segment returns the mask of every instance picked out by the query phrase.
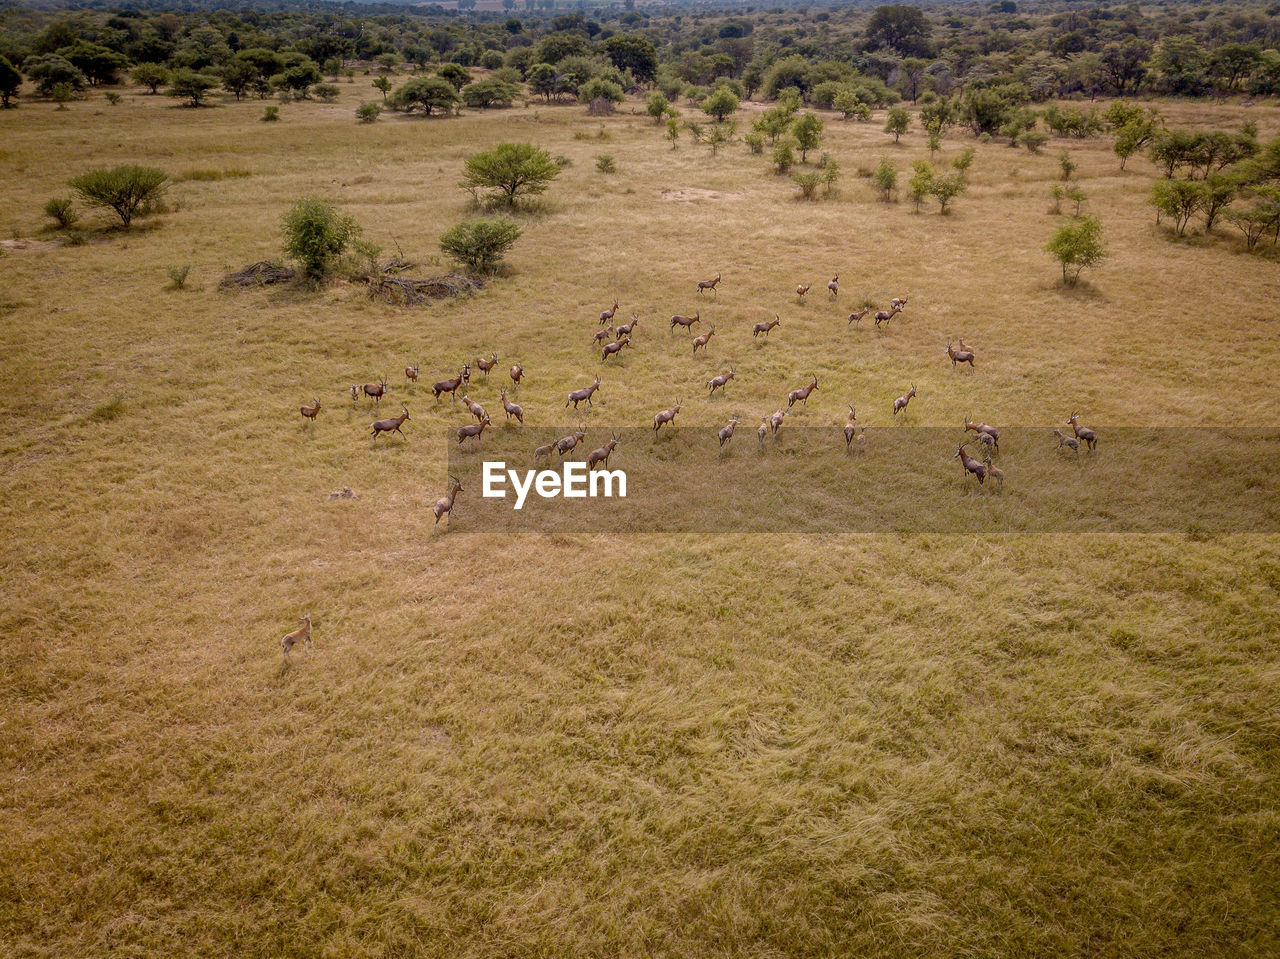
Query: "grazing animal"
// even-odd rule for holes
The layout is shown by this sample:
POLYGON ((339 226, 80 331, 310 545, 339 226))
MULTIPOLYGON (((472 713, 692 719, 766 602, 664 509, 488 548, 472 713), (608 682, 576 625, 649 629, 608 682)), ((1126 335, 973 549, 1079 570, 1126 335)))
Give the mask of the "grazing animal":
POLYGON ((616 335, 619 339, 623 336, 630 336, 633 331, 640 321, 633 313, 631 322, 626 324, 619 325, 616 330, 616 335))
POLYGON ((960 444, 953 458, 960 458, 964 470, 963 479, 967 480, 967 476, 971 473, 977 477, 979 486, 982 486, 986 475, 986 467, 977 460, 970 456, 965 451, 966 444, 960 444))
POLYGON ((797 400, 802 401, 802 405, 807 407, 807 399, 812 392, 818 389, 818 384, 816 375, 811 374, 812 379, 811 383, 806 386, 790 391, 788 395, 788 410, 797 400))
POLYGON ((740 421, 736 413, 730 419, 727 425, 719 430, 717 434, 719 442, 719 447, 721 450, 729 443, 736 428, 740 421))
POLYGON ((614 449, 620 444, 616 434, 611 434, 611 440, 604 446, 593 450, 588 456, 587 465, 589 470, 594 469, 598 463, 603 462, 604 468, 608 469, 608 463, 609 457, 614 449))
POLYGON ((321 408, 321 401, 316 397, 311 405, 304 405, 300 407, 300 412, 302 416, 314 423, 321 408))
POLYGON ((653 431, 658 431, 663 424, 673 424, 675 418, 682 408, 682 404, 678 402, 675 406, 661 411, 654 416, 654 420, 653 431))
POLYGON ((611 308, 602 311, 599 318, 600 325, 606 325, 612 320, 619 306, 619 302, 615 299, 611 308))
POLYGON ((769 419, 772 434, 775 438, 781 426, 786 415, 788 415, 787 411, 779 409, 769 419))
POLYGON ((1097 434, 1095 430, 1079 425, 1079 413, 1074 413, 1068 418, 1067 423, 1073 427, 1076 438, 1084 442, 1090 451, 1095 449, 1098 438, 1097 434))
POLYGON ((432 385, 432 390, 435 400, 438 402, 440 395, 445 392, 449 392, 454 402, 457 402, 456 390, 466 383, 466 378, 464 375, 467 371, 465 367, 456 377, 438 382, 432 385))
POLYGON ((362 386, 362 390, 365 395, 374 399, 375 405, 379 405, 381 398, 385 395, 387 383, 384 377, 379 383, 375 384, 371 383, 367 383, 362 386))
POLYGON ((896 306, 887 311, 877 311, 874 315, 874 321, 876 328, 880 327, 881 323, 888 324, 897 313, 901 312, 901 306, 896 306))
POLYGON ((563 460, 566 455, 574 450, 586 437, 586 431, 579 426, 579 429, 572 433, 555 441, 553 447, 563 460))
POLYGON ((555 443, 537 447, 534 452, 534 459, 535 463, 544 457, 549 457, 555 449, 555 443))
POLYGON ((285 635, 282 640, 283 655, 287 658, 293 646, 300 642, 304 643, 304 648, 314 649, 311 637, 311 614, 307 613, 299 619, 303 626, 285 635))
POLYGON ((1003 485, 1003 471, 993 465, 989 454, 984 457, 983 463, 986 468, 987 476, 996 481, 998 490, 1002 491, 1003 485))
POLYGON ((1057 437, 1059 441, 1057 449, 1059 453, 1064 446, 1072 450, 1078 457, 1080 445, 1078 438, 1064 436, 1059 429, 1055 429, 1051 432, 1057 437))
POLYGON ((677 325, 687 330, 691 330, 692 325, 700 321, 700 310, 691 317, 676 314, 672 316, 669 331, 669 334, 677 325))
POLYGON ((469 438, 476 438, 478 443, 485 428, 492 424, 489 417, 486 413, 483 418, 477 423, 459 428, 456 431, 458 439, 458 445, 462 446, 465 440, 469 438))
POLYGON ((523 411, 522 407, 507 400, 507 392, 505 389, 500 392, 500 397, 507 419, 515 417, 523 427, 523 411))
POLYGON ((848 325, 851 325, 856 322, 860 325, 861 320, 869 313, 871 309, 869 306, 860 311, 848 315, 848 325))
POLYGON ((629 337, 625 336, 613 342, 606 344, 602 351, 602 362, 606 361, 609 357, 620 353, 624 347, 628 347, 631 341, 629 337))
POLYGON ((893 405, 893 415, 895 418, 899 411, 905 410, 911 399, 917 395, 917 389, 913 383, 910 389, 906 394, 894 400, 893 405))
POLYGON ((594 335, 592 341, 593 346, 601 342, 606 342, 614 338, 615 334, 615 330, 612 326, 608 326, 597 331, 594 335))
POLYGON ((762 332, 767 338, 770 331, 776 327, 780 326, 780 316, 775 313, 775 320, 760 322, 753 325, 753 340, 762 332))
POLYGON ((463 404, 476 419, 478 421, 487 418, 487 414, 484 408, 479 404, 471 400, 465 393, 461 400, 463 404))
POLYGON ((763 444, 765 439, 769 432, 770 426, 770 421, 768 416, 762 416, 761 424, 757 430, 759 448, 763 450, 763 444))
POLYGON ((735 378, 736 375, 734 370, 731 366, 729 372, 724 374, 720 374, 708 381, 709 391, 709 396, 714 394, 717 387, 723 391, 727 383, 735 378))
POLYGON ((405 374, 406 378, 415 384, 419 377, 419 366, 405 367, 405 374))
POLYGON ((486 380, 490 371, 498 363, 498 358, 496 354, 491 354, 491 357, 487 360, 482 357, 478 357, 476 361, 476 366, 485 374, 486 380))
POLYGON ((845 426, 843 431, 846 439, 846 446, 848 452, 851 448, 851 446, 856 430, 856 413, 853 405, 849 405, 849 412, 845 426))
POLYGON ((524 377, 524 368, 520 365, 513 365, 510 369, 509 375, 517 389, 518 387, 524 377))
POLYGON ((401 429, 402 424, 410 418, 407 406, 402 406, 402 412, 399 416, 387 419, 375 421, 372 425, 371 437, 376 443, 376 438, 383 433, 387 433, 396 432, 404 435, 401 429))
POLYGON ((973 370, 974 368, 974 353, 969 350, 953 348, 952 344, 949 342, 944 352, 948 355, 952 362, 954 369, 958 363, 968 363, 973 370))
POLYGON ((907 297, 899 298, 894 297, 891 301, 890 308, 900 311, 904 309, 908 301, 907 297))
POLYGON ((833 299, 838 298, 838 282, 839 278, 837 273, 832 280, 828 282, 827 287, 833 299))
POLYGON ((713 323, 709 330, 705 333, 694 338, 693 343, 693 355, 696 355, 697 350, 701 347, 705 349, 710 340, 715 333, 715 326, 713 323))
POLYGON ((451 518, 458 493, 464 491, 460 480, 450 474, 450 484, 449 489, 445 496, 437 500, 433 507, 435 522, 433 526, 433 533, 442 517, 446 517, 447 526, 451 524, 451 518))
POLYGON ((811 284, 799 284, 796 288, 797 295, 801 300, 808 293, 811 287, 811 284))
POLYGON ((966 418, 964 427, 966 431, 972 431, 979 436, 988 435, 993 439, 996 450, 998 453, 999 430, 984 423, 974 423, 966 418))
POLYGON ((721 280, 721 276, 718 272, 714 280, 706 281, 699 281, 697 284, 697 293, 700 294, 708 290, 718 295, 717 287, 721 280))
POLYGON ((572 403, 576 411, 579 403, 585 401, 590 409, 592 405, 592 397, 595 391, 600 388, 601 382, 598 375, 591 386, 576 390, 569 393, 565 406, 566 408, 572 403))

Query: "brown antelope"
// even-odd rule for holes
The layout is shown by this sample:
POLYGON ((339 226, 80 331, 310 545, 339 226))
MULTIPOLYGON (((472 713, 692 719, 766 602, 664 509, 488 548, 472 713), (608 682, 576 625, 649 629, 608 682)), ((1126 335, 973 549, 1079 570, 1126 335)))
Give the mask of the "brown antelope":
POLYGON ((1003 485, 1003 472, 1000 468, 993 466, 989 453, 983 458, 983 463, 986 468, 987 476, 996 481, 998 490, 1002 491, 1003 485))
POLYGON ((769 432, 770 426, 770 420, 768 416, 762 416, 761 424, 757 430, 759 448, 763 450, 763 444, 765 439, 769 432))
POLYGON ((467 381, 463 374, 467 370, 463 369, 457 377, 437 382, 432 387, 433 394, 437 403, 441 394, 445 392, 449 392, 454 402, 457 402, 456 390, 462 386, 467 381))
POLYGON ((861 320, 870 312, 871 308, 868 306, 862 310, 848 315, 848 321, 847 325, 851 325, 856 322, 860 325, 861 320))
POLYGON ((877 329, 883 323, 888 324, 894 316, 902 310, 902 306, 894 306, 889 311, 879 310, 874 315, 874 322, 877 329))
POLYGON ((522 365, 513 365, 510 369, 509 374, 516 388, 518 388, 524 376, 524 370, 522 365))
POLYGON ((593 347, 602 342, 607 342, 611 340, 615 337, 615 330, 613 326, 608 326, 597 331, 594 335, 592 341, 593 347))
POLYGON ((628 347, 631 341, 629 337, 624 336, 617 340, 609 343, 605 345, 602 351, 602 362, 606 361, 611 356, 619 354, 624 347, 628 347))
POLYGON ((682 409, 682 404, 678 401, 675 406, 661 411, 654 416, 654 420, 653 431, 658 431, 663 424, 673 424, 676 416, 682 409))
POLYGON ((997 429, 984 423, 974 423, 966 418, 964 428, 967 431, 971 431, 979 436, 986 435, 991 437, 994 442, 995 449, 998 453, 998 443, 1000 434, 997 429))
POLYGON ((894 297, 891 301, 890 307, 898 311, 902 311, 909 300, 905 297, 901 298, 894 297))
POLYGON ((855 439, 856 447, 855 454, 862 454, 866 452, 867 440, 865 426, 859 426, 857 435, 855 439))
POLYGON ((458 445, 462 446, 464 442, 467 438, 476 438, 478 444, 485 428, 492 424, 489 417, 486 413, 483 418, 477 423, 459 428, 456 431, 458 439, 458 445))
POLYGON ((731 366, 729 372, 724 374, 720 374, 708 381, 709 391, 709 396, 714 394, 717 388, 724 390, 728 382, 734 379, 736 375, 734 370, 731 366))
POLYGON ((298 619, 305 625, 283 636, 282 643, 283 656, 288 657, 293 646, 300 642, 304 643, 304 648, 313 650, 314 646, 311 637, 311 614, 308 613, 298 619))
POLYGON ((1078 455, 1080 446, 1079 440, 1074 437, 1067 437, 1063 435, 1059 429, 1055 429, 1051 432, 1057 437, 1059 441, 1057 449, 1059 453, 1064 446, 1070 449, 1078 455))
POLYGON ((473 401, 465 394, 461 399, 462 403, 476 419, 478 421, 487 418, 487 414, 484 408, 479 404, 473 401))
POLYGON ((505 389, 500 392, 500 397, 507 419, 515 417, 523 427, 523 410, 521 406, 510 402, 507 398, 507 392, 505 389))
POLYGON ((602 326, 611 322, 619 306, 619 302, 615 299, 611 308, 602 311, 599 318, 599 322, 602 326))
POLYGON ((738 416, 735 413, 730 419, 727 425, 719 430, 717 434, 719 442, 719 448, 722 449, 729 443, 736 428, 740 421, 738 416))
POLYGON ((555 443, 537 447, 534 452, 534 459, 535 465, 542 457, 549 457, 555 449, 555 443))
POLYGON ((1083 441, 1087 447, 1091 451, 1095 449, 1098 437, 1096 431, 1079 425, 1079 414, 1075 412, 1067 419, 1067 424, 1071 425, 1077 439, 1083 441))
POLYGON ((631 322, 617 326, 616 331, 616 335, 619 339, 623 336, 630 336, 633 331, 640 321, 633 313, 631 322))
POLYGON ((957 451, 953 458, 960 458, 964 470, 963 479, 967 480, 967 476, 970 472, 977 477, 979 486, 982 486, 986 475, 986 468, 982 463, 970 456, 965 451, 967 443, 958 445, 957 451))
POLYGON ((974 368, 974 353, 969 350, 953 348, 953 344, 949 342, 944 352, 948 355, 952 362, 954 369, 958 363, 968 363, 973 370, 974 368))
POLYGON ((753 339, 763 332, 767 339, 770 331, 776 327, 780 326, 780 316, 775 313, 775 320, 760 322, 753 325, 753 339))
POLYGON ((399 416, 388 419, 375 421, 372 425, 371 437, 376 443, 376 438, 383 433, 387 433, 396 432, 404 435, 401 429, 402 424, 410 418, 407 408, 407 406, 402 406, 402 412, 399 416))
POLYGON ((419 377, 419 366, 407 367, 405 369, 405 374, 406 378, 415 384, 419 377))
POLYGON ((846 446, 848 452, 851 448, 852 442, 856 432, 856 414, 854 406, 849 405, 849 412, 845 426, 843 431, 846 439, 846 446))
POLYGON ((353 384, 349 387, 353 403, 358 403, 360 396, 360 389, 357 384, 353 384))
POLYGON ((807 399, 812 392, 818 389, 818 385, 816 375, 811 374, 812 382, 806 386, 790 391, 788 395, 788 408, 789 410, 796 401, 802 401, 802 405, 807 407, 807 399))
POLYGON ((782 424, 784 419, 789 412, 779 409, 769 419, 772 434, 775 438, 782 424))
POLYGON ((437 500, 433 506, 435 521, 433 525, 433 533, 442 517, 447 517, 447 525, 451 525, 451 519, 457 495, 464 490, 460 480, 450 474, 450 482, 449 489, 445 496, 437 500))
POLYGON ((833 276, 832 280, 828 282, 827 287, 833 299, 838 298, 838 274, 833 276))
POLYGON ((300 407, 300 414, 306 419, 314 423, 321 408, 321 401, 316 397, 311 405, 304 405, 300 407))
POLYGON ((595 391, 601 387, 601 382, 598 376, 596 376, 594 382, 591 386, 576 390, 569 393, 565 406, 566 408, 572 403, 576 411, 579 403, 585 401, 590 409, 592 405, 592 397, 595 391))
POLYGON ((498 363, 498 358, 496 354, 491 354, 491 357, 487 360, 482 357, 478 357, 476 361, 476 366, 485 374, 486 380, 490 371, 498 363))
POLYGON ((572 433, 555 441, 552 445, 554 449, 560 456, 562 461, 566 455, 574 450, 586 437, 586 431, 579 426, 579 429, 572 433))
POLYGON ((798 284, 796 288, 797 296, 802 300, 804 296, 808 293, 811 287, 811 284, 798 284))
POLYGON ((376 405, 380 404, 381 397, 385 395, 387 383, 384 377, 378 384, 369 383, 363 384, 362 389, 363 393, 367 396, 374 399, 376 405))
POLYGON ((619 443, 616 434, 611 433, 611 440, 604 446, 593 450, 588 456, 587 464, 588 470, 594 469, 598 463, 602 462, 607 470, 609 457, 619 443))
POLYGON ((894 400, 893 405, 893 415, 895 418, 898 412, 906 409, 911 399, 917 395, 917 389, 913 383, 910 389, 906 394, 894 400))
POLYGON ((697 284, 697 293, 700 294, 708 290, 718 295, 717 287, 721 280, 721 274, 718 273, 714 280, 706 281, 699 281, 697 284))
POLYGON ((693 355, 696 355, 697 350, 701 347, 705 349, 710 340, 715 333, 715 326, 713 323, 707 332, 694 338, 693 343, 693 355))
POLYGON ((999 453, 998 439, 994 435, 984 432, 980 432, 976 434, 976 438, 987 452, 987 456, 992 452, 999 453))
POLYGON ((673 331, 677 325, 687 330, 691 330, 692 325, 700 321, 700 311, 695 313, 692 317, 680 315, 672 315, 669 332, 673 331))

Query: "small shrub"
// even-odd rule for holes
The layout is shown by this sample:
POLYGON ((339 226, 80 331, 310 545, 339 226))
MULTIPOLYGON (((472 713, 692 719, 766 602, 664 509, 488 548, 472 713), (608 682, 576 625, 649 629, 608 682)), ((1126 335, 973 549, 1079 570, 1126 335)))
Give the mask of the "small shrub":
POLYGON ((882 158, 872 176, 874 182, 881 195, 882 202, 890 202, 896 192, 898 183, 898 172, 891 162, 886 158, 882 158))
POLYGON ((1025 147, 1030 153, 1038 154, 1051 138, 1050 134, 1042 131, 1030 130, 1021 133, 1018 138, 1010 143, 1017 143, 1025 147))
POLYGON ((908 131, 910 124, 910 115, 905 108, 896 106, 889 109, 887 121, 884 131, 893 134, 896 142, 900 141, 900 136, 908 131))
POLYGON ((615 160, 612 155, 599 155, 596 159, 595 167, 598 172, 609 174, 617 172, 617 168, 615 160))
POLYGON ((121 102, 122 98, 120 94, 113 91, 105 91, 104 97, 110 105, 114 106, 119 104, 121 102))
POLYGON ((774 146, 771 157, 777 175, 783 175, 789 172, 796 161, 794 149, 794 143, 789 137, 779 140, 774 146))
POLYGON ((971 166, 976 155, 976 150, 972 147, 967 147, 959 154, 952 159, 952 165, 962 176, 966 176, 971 166))
POLYGON ((1095 265, 1105 258, 1106 254, 1100 242, 1101 225, 1096 217, 1088 216, 1068 223, 1057 230, 1045 248, 1050 253, 1061 263, 1064 285, 1075 285, 1082 270, 1095 265))
POLYGON ((758 155, 763 153, 764 145, 764 134, 757 132, 747 133, 743 138, 747 145, 751 154, 758 155))
POLYGON ((558 167, 563 169, 564 168, 572 165, 572 159, 564 155, 556 155, 553 159, 554 164, 558 167))
POLYGON ((321 83, 312 87, 312 92, 322 101, 327 103, 335 100, 339 94, 340 90, 336 85, 325 83, 321 83))
POLYGON ((1079 188, 1073 188, 1066 193, 1066 198, 1075 204, 1073 213, 1073 217, 1078 217, 1081 215, 1082 205, 1086 202, 1087 198, 1086 194, 1079 188))
POLYGON ((171 281, 171 289, 178 290, 183 289, 191 268, 190 264, 186 264, 181 266, 168 268, 167 272, 171 281))
POLYGON ((808 172, 806 173, 796 173, 792 175, 792 179, 800 189, 800 194, 803 199, 814 199, 817 187, 821 181, 821 174, 816 172, 808 172))
POLYGON ((1055 215, 1061 214, 1061 203, 1066 195, 1066 191, 1061 183, 1056 183, 1051 187, 1050 194, 1054 206, 1051 209, 1051 213, 1055 215))
POLYGON ((1072 159, 1069 152, 1064 150, 1060 155, 1059 159, 1061 175, 1062 181, 1069 181, 1077 169, 1077 165, 1072 159))
POLYGON ((329 272, 334 261, 344 253, 352 239, 361 231, 352 218, 341 214, 328 202, 316 197, 304 197, 295 202, 283 218, 284 252, 301 263, 308 278, 313 281, 323 279, 329 272))
POLYGON ((46 215, 53 219, 59 228, 64 229, 72 227, 79 219, 79 213, 73 209, 73 199, 70 197, 50 199, 45 205, 43 210, 46 215))
POLYGON ((260 119, 263 122, 272 122, 279 121, 280 117, 279 112, 279 107, 274 105, 269 105, 264 108, 264 112, 260 119))
POLYGON ((379 104, 372 102, 366 102, 356 108, 355 114, 359 122, 364 123, 372 123, 376 121, 383 110, 379 104))
POLYGON ((441 249, 448 255, 472 271, 478 273, 487 273, 492 271, 523 232, 516 223, 504 216, 490 219, 485 218, 461 221, 444 234, 440 241, 441 249))
POLYGON ((116 394, 108 401, 94 407, 87 416, 88 422, 109 422, 119 418, 125 411, 125 402, 122 394, 116 394))

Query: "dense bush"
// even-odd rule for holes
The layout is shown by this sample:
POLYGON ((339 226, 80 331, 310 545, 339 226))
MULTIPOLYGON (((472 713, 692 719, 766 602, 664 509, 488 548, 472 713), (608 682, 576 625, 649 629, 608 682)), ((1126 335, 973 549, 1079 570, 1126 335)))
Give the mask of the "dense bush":
POLYGON ((484 218, 461 221, 445 233, 440 240, 441 249, 448 255, 472 271, 478 273, 491 273, 522 233, 520 227, 509 218, 499 217, 490 219, 484 218))
POLYGON ((284 239, 283 249, 286 255, 300 262, 308 279, 314 282, 323 279, 331 270, 336 259, 344 253, 354 238, 359 235, 360 229, 353 219, 338 212, 328 201, 315 197, 304 197, 294 203, 282 220, 284 239))
POLYGON ((518 91, 515 85, 496 79, 490 78, 469 84, 462 89, 461 96, 463 103, 469 107, 482 109, 493 107, 509 107, 517 95, 518 91))
POLYGON ((492 196, 511 208, 523 198, 541 194, 560 173, 560 169, 547 152, 531 144, 504 143, 491 150, 474 155, 466 160, 462 185, 479 198, 479 190, 493 190, 492 196))
POLYGON ((406 112, 421 110, 426 116, 435 112, 447 114, 457 106, 459 99, 457 91, 452 83, 439 77, 417 77, 408 81, 393 92, 388 101, 388 105, 395 110, 406 112))

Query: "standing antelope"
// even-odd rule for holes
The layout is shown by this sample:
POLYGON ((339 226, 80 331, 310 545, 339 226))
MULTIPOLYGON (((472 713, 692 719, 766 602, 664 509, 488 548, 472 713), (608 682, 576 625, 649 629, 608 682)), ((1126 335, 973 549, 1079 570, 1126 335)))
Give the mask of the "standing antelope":
POLYGON ((534 460, 535 464, 544 457, 549 457, 555 449, 555 443, 537 447, 534 452, 534 460))
POLYGON ((1080 444, 1077 438, 1064 436, 1059 429, 1055 429, 1051 432, 1057 437, 1059 441, 1057 449, 1059 452, 1065 446, 1075 452, 1078 457, 1080 444))
POLYGON ((736 374, 731 365, 729 372, 724 374, 720 374, 708 381, 709 391, 709 396, 714 394, 715 390, 719 387, 723 391, 727 383, 735 378, 736 374))
POLYGON ((375 421, 372 425, 371 437, 376 443, 376 438, 382 433, 399 432, 402 436, 404 435, 401 429, 402 424, 410 418, 407 408, 407 406, 402 406, 402 412, 399 416, 388 419, 375 421))
POLYGON ((288 657, 293 646, 301 641, 305 648, 313 650, 314 646, 311 637, 311 614, 308 613, 298 619, 305 625, 283 636, 282 643, 283 656, 288 657))
POLYGON ((730 419, 727 425, 719 430, 717 434, 719 442, 719 448, 722 450, 730 441, 737 425, 740 421, 738 415, 734 414, 730 419))
POLYGON ((613 318, 619 306, 619 302, 615 299, 611 308, 602 311, 599 318, 599 322, 601 326, 608 324, 613 318))
POLYGON ((300 407, 300 414, 306 419, 314 423, 321 408, 321 401, 316 397, 311 405, 304 405, 300 407))
POLYGON ((673 331, 677 325, 687 330, 691 330, 692 325, 700 321, 700 311, 695 313, 692 317, 680 315, 672 315, 669 332, 673 331))
POLYGON ((507 390, 503 389, 500 393, 500 397, 507 419, 515 417, 523 427, 523 410, 521 406, 510 402, 507 398, 507 390))
POLYGON ((496 354, 491 354, 491 357, 487 360, 482 357, 478 357, 476 361, 476 366, 485 374, 486 380, 490 371, 498 363, 498 358, 496 354))
POLYGON ((620 353, 624 347, 628 347, 631 341, 629 337, 624 336, 619 339, 605 345, 602 351, 602 362, 606 361, 609 357, 620 353))
POLYGON ((762 416, 761 424, 757 430, 759 448, 763 450, 763 444, 765 439, 769 432, 770 424, 769 416, 762 416))
POLYGON ((476 419, 478 421, 487 418, 487 414, 484 408, 479 404, 473 401, 465 394, 460 400, 463 404, 476 419))
POLYGON ((893 306, 889 311, 879 310, 874 315, 874 323, 878 329, 882 323, 888 324, 895 315, 903 310, 901 306, 893 306))
POLYGON ((682 408, 682 404, 678 401, 675 406, 661 411, 654 416, 654 420, 653 431, 658 431, 663 424, 673 424, 675 418, 682 408))
POLYGON ((524 377, 524 370, 522 365, 513 365, 510 369, 509 375, 517 389, 518 387, 524 377))
POLYGON ((405 377, 416 385, 416 383, 419 377, 419 366, 407 367, 405 369, 405 377))
POLYGON ((462 446, 464 442, 467 438, 476 438, 478 444, 485 428, 492 424, 489 417, 486 413, 483 418, 477 423, 459 428, 456 431, 458 439, 458 445, 462 446))
POLYGON ((617 338, 624 336, 630 336, 633 331, 640 321, 633 313, 631 322, 617 326, 616 331, 617 338))
POLYGON ((967 431, 972 431, 979 436, 985 435, 990 436, 994 443, 995 448, 998 453, 999 430, 984 423, 974 423, 966 418, 964 428, 967 431))
POLYGON ((578 408, 578 404, 583 401, 587 402, 589 409, 592 405, 592 397, 595 391, 600 388, 601 382, 598 376, 596 376, 594 382, 591 386, 576 390, 569 393, 565 406, 566 408, 572 403, 576 411, 578 408))
POLYGON ((775 438, 781 426, 786 415, 788 415, 787 411, 779 409, 769 419, 769 423, 771 428, 772 434, 775 438))
POLYGON ((966 443, 959 445, 953 458, 960 458, 964 472, 963 479, 967 481, 967 476, 970 472, 977 477, 979 486, 982 486, 987 472, 985 466, 965 452, 966 443))
POLYGON ((387 382, 384 377, 379 383, 375 384, 371 383, 367 383, 362 386, 362 390, 365 395, 374 399, 376 405, 380 404, 380 400, 386 391, 387 382))
POLYGON ((984 458, 983 463, 986 468, 988 477, 992 478, 997 482, 999 491, 1002 491, 1003 485, 1003 471, 993 465, 989 453, 984 458))
POLYGON ((580 427, 579 429, 572 433, 555 441, 552 445, 554 450, 558 453, 563 461, 567 454, 573 451, 586 437, 586 430, 580 427))
POLYGON ((1067 424, 1071 425, 1078 440, 1082 440, 1090 451, 1095 449, 1098 437, 1096 431, 1079 425, 1079 414, 1074 412, 1067 420, 1067 424))
POLYGON ((353 384, 349 387, 353 403, 358 403, 360 396, 359 385, 353 384))
POLYGON ((856 322, 860 325, 861 320, 862 320, 872 308, 868 306, 859 312, 849 314, 848 319, 848 325, 851 325, 856 322))
POLYGON ((597 331, 594 335, 592 341, 593 347, 602 341, 606 342, 614 338, 615 331, 613 326, 608 326, 597 331))
POLYGON ((587 465, 589 470, 594 469, 598 463, 602 462, 607 470, 609 457, 619 443, 616 433, 611 433, 611 440, 604 446, 593 450, 588 456, 587 465))
POLYGON ((447 518, 447 525, 451 525, 451 519, 457 494, 463 490, 462 482, 450 474, 450 484, 449 489, 445 496, 437 500, 433 507, 435 522, 433 526, 433 534, 442 516, 447 518))
POLYGON ((907 297, 899 298, 894 297, 891 301, 890 307, 899 311, 904 309, 908 301, 907 297))
POLYGON ((797 400, 802 401, 802 405, 807 407, 807 400, 809 396, 814 390, 818 389, 818 385, 816 375, 811 374, 812 382, 806 386, 790 391, 788 395, 788 410, 797 400))
POLYGON ((798 284, 796 288, 797 295, 802 301, 804 296, 808 293, 811 287, 811 284, 798 284))
POLYGON ((856 413, 853 405, 849 405, 849 412, 845 426, 843 431, 846 439, 846 446, 848 452, 851 448, 851 446, 856 430, 856 413))
POLYGON ((895 418, 899 411, 905 410, 911 399, 917 395, 917 389, 913 383, 910 389, 906 394, 894 400, 893 405, 893 415, 895 418))
POLYGON ((721 274, 718 273, 714 280, 706 281, 699 281, 697 284, 697 293, 700 294, 708 290, 718 295, 717 287, 721 279, 721 274))
POLYGON ((769 321, 759 322, 753 325, 753 340, 762 332, 768 339, 768 335, 773 328, 780 326, 780 316, 775 313, 775 321, 769 321))
POLYGON ((838 275, 837 273, 827 285, 827 287, 833 299, 838 298, 838 275))
POLYGON ((697 350, 701 347, 705 349, 710 340, 715 333, 715 326, 713 323, 707 332, 694 338, 693 343, 693 355, 696 355, 697 350))
POLYGON ((953 364, 953 370, 958 363, 968 363, 973 370, 974 368, 974 354, 972 351, 963 349, 955 349, 950 341, 944 351, 948 355, 953 364))
POLYGON ((456 390, 462 386, 466 381, 464 374, 467 370, 464 368, 457 377, 435 383, 432 387, 432 391, 435 399, 438 402, 440 395, 445 392, 449 392, 454 402, 457 402, 456 390))

